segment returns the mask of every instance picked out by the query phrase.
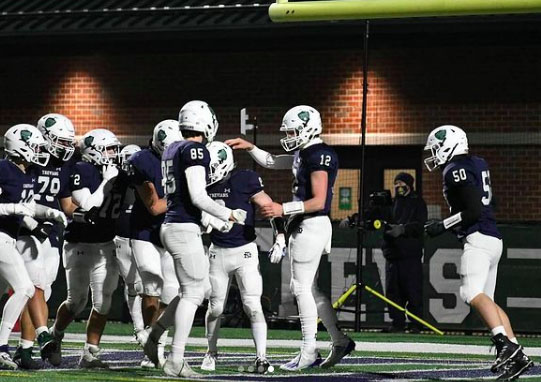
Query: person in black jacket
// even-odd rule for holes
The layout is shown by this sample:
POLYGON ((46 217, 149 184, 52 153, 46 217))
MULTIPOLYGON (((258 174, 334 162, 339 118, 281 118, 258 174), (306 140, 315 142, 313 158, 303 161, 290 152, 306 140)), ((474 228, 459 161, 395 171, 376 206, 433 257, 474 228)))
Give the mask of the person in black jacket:
MULTIPOLYGON (((410 175, 401 171, 394 179, 395 193, 395 198, 393 202, 390 219, 384 233, 383 254, 386 260, 386 293, 387 297, 401 306, 407 306, 408 311, 418 316, 422 316, 422 265, 424 224, 427 219, 427 208, 425 202, 414 190, 414 178, 410 175)), ((403 312, 389 306, 389 311, 392 321, 392 326, 385 331, 405 331, 405 316, 403 312)), ((410 332, 418 333, 420 328, 417 323, 411 323, 410 332)))

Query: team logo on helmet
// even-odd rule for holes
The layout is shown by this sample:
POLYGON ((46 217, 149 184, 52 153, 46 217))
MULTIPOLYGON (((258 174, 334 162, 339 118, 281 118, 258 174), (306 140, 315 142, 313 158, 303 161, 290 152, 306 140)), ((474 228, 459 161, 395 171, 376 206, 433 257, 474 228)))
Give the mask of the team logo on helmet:
POLYGON ((56 124, 56 122, 57 122, 55 118, 50 117, 48 118, 47 118, 44 124, 45 129, 46 128, 49 128, 56 124))
POLYGON ((164 142, 164 141, 167 137, 167 135, 165 131, 163 130, 159 130, 157 137, 158 141, 162 143, 164 142))
POLYGON ((94 137, 91 135, 89 136, 87 136, 84 140, 84 144, 86 147, 90 147, 93 146, 94 137))
POLYGON ((305 128, 310 119, 310 115, 308 111, 302 111, 298 113, 299 120, 300 119, 304 122, 304 126, 305 128))
POLYGON ((446 133, 447 133, 445 129, 444 129, 437 131, 434 136, 436 137, 435 138, 443 142, 445 141, 446 137, 446 133))
POLYGON ((217 154, 218 160, 219 160, 219 164, 223 163, 227 158, 227 154, 226 150, 222 149, 220 149, 217 154))
POLYGON ((32 132, 28 130, 21 130, 20 134, 21 138, 21 141, 26 142, 30 141, 29 140, 32 136, 32 132))

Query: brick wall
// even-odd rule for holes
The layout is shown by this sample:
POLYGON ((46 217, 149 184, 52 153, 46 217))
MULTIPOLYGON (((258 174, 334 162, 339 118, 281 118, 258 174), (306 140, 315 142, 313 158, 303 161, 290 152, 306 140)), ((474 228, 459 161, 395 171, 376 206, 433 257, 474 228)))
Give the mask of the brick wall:
MULTIPOLYGON (((93 128, 108 127, 119 135, 149 135, 154 125, 162 119, 175 118, 181 105, 191 99, 206 99, 217 111, 222 137, 238 133, 238 115, 240 107, 247 107, 250 114, 257 115, 260 135, 276 133, 282 115, 292 105, 304 103, 313 105, 321 111, 326 132, 335 135, 359 132, 362 91, 361 52, 351 50, 291 51, 178 54, 154 54, 24 57, 0 57, 0 132, 18 122, 34 123, 45 112, 59 112, 71 117, 80 135, 93 128)), ((493 47, 393 48, 373 49, 370 59, 368 117, 368 133, 426 133, 440 124, 451 123, 464 127, 468 132, 487 133, 537 133, 541 124, 541 51, 537 46, 525 47, 491 46, 493 47)), ((541 220, 541 208, 539 142, 530 146, 506 144, 502 136, 502 145, 492 146, 482 145, 482 139, 471 149, 487 158, 492 169, 492 178, 499 205, 498 218, 508 220, 541 220)), ((279 199, 287 199, 290 185, 290 173, 263 172, 269 192, 279 199)), ((423 173, 423 190, 428 203, 443 205, 440 174, 423 173)), ((241 166, 251 165, 245 155, 238 155, 241 166)))

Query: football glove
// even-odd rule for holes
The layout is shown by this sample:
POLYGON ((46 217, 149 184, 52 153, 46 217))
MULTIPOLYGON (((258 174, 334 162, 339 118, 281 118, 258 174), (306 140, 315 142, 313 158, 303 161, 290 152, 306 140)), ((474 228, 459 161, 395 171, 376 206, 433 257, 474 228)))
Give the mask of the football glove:
POLYGON ((241 209, 234 209, 236 210, 232 210, 231 215, 234 220, 234 223, 241 224, 239 225, 244 225, 247 217, 247 213, 245 210, 241 209))
POLYGON ((102 169, 102 176, 104 180, 108 181, 117 177, 119 172, 117 166, 109 164, 110 165, 104 165, 102 169))
POLYGON ((385 232, 385 234, 391 237, 396 238, 405 234, 405 226, 402 224, 390 224, 385 232))
POLYGON ((53 223, 47 222, 42 222, 44 223, 39 223, 37 227, 31 231, 31 235, 35 237, 40 243, 43 243, 50 235, 54 227, 53 223))
POLYGON ((287 250, 284 234, 279 234, 277 236, 274 244, 269 251, 268 255, 270 262, 274 264, 278 264, 286 254, 287 250))
POLYGON ((45 219, 49 219, 62 224, 64 226, 62 227, 67 227, 68 223, 66 215, 61 211, 53 208, 48 208, 45 213, 45 219))
POLYGON ((434 219, 427 221, 427 222, 424 227, 426 232, 430 237, 434 237, 444 233, 446 230, 445 228, 442 220, 434 219))
POLYGON ((85 210, 79 207, 73 213, 73 220, 76 222, 81 223, 96 224, 97 221, 99 216, 99 211, 98 207, 93 207, 88 211, 85 210))
POLYGON ((234 223, 231 221, 223 221, 203 211, 202 212, 202 216, 201 221, 202 225, 206 228, 206 233, 210 233, 214 229, 220 232, 226 233, 230 231, 234 223))

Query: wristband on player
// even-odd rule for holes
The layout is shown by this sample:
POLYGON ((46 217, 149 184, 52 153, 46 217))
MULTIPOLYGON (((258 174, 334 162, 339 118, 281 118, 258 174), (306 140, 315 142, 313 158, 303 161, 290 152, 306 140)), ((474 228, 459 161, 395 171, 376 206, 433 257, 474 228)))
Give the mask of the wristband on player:
POLYGON ((305 209, 304 208, 304 202, 300 201, 293 201, 291 202, 283 203, 282 206, 283 210, 283 214, 284 216, 296 214, 300 214, 304 213, 305 209))
POLYGON ((457 213, 457 214, 451 216, 443 220, 443 225, 445 229, 448 229, 462 222, 462 218, 461 213, 457 213))

